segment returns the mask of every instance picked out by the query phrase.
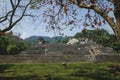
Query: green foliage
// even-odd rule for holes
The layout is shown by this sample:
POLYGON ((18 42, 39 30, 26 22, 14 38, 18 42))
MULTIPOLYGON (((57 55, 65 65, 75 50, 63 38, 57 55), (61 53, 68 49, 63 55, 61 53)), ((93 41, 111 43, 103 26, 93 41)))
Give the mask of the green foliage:
POLYGON ((109 46, 110 36, 111 35, 104 35, 100 36, 97 36, 96 41, 98 43, 104 46, 109 46))
POLYGON ((83 36, 82 33, 76 33, 74 37, 75 38, 81 38, 83 36))
POLYGON ((50 38, 52 37, 42 36, 32 36, 30 37, 25 39, 26 42, 33 44, 37 44, 38 42, 38 38, 40 37, 44 39, 47 43, 67 43, 69 41, 69 37, 65 37, 59 36, 54 37, 50 38))
POLYGON ((60 42, 62 43, 67 43, 69 40, 69 38, 65 38, 65 39, 60 42))
POLYGON ((6 50, 9 43, 8 40, 8 36, 7 35, 5 36, 0 36, 0 53, 4 53, 2 54, 7 53, 7 50, 6 50))
POLYGON ((116 42, 112 42, 110 46, 115 50, 115 51, 120 52, 120 41, 114 41, 116 42))
POLYGON ((118 69, 118 71, 114 69, 113 70, 109 68, 111 66, 118 65, 118 63, 110 63, 106 62, 108 63, 93 63, 95 64, 91 63, 68 63, 66 67, 61 64, 52 64, 54 63, 50 64, 51 63, 47 64, 46 63, 44 64, 14 64, 0 64, 0 78, 4 78, 0 80, 120 80, 120 74, 118 69))
POLYGON ((60 40, 61 39, 58 39, 56 41, 56 43, 67 43, 69 40, 69 38, 66 38, 66 37, 60 40))
POLYGON ((69 41, 69 37, 55 36, 57 37, 52 37, 50 42, 49 40, 49 43, 67 43, 69 41))
POLYGON ((35 9, 36 8, 36 4, 41 2, 43 0, 31 0, 30 7, 31 9, 35 9))
POLYGON ((0 36, 0 54, 16 54, 21 53, 19 52, 27 48, 28 46, 28 44, 26 43, 21 39, 17 37, 10 35, 4 34, 6 35, 0 36))
POLYGON ((112 47, 115 51, 120 52, 120 42, 118 41, 117 40, 116 36, 112 34, 109 34, 106 30, 102 29, 98 29, 94 30, 84 30, 80 33, 78 33, 73 37, 78 38, 84 38, 82 37, 92 39, 93 41, 106 47, 112 47))
POLYGON ((11 44, 7 46, 7 50, 8 54, 14 54, 18 53, 19 49, 19 47, 15 44, 11 44))

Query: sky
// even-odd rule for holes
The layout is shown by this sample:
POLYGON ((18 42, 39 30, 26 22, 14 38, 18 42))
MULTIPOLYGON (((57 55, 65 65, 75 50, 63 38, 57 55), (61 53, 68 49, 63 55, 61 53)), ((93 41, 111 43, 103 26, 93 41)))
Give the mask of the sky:
MULTIPOLYGON (((18 25, 13 28, 12 31, 16 34, 20 33, 20 37, 23 39, 27 38, 31 36, 48 36, 49 37, 60 36, 59 33, 56 32, 55 34, 53 30, 52 30, 48 32, 46 32, 45 25, 47 24, 43 23, 40 23, 40 24, 36 26, 32 21, 28 21, 28 19, 25 20, 21 21, 18 25)), ((79 26, 75 28, 71 31, 69 29, 65 29, 64 32, 65 35, 70 36, 74 36, 77 32, 81 32, 81 31, 84 27, 83 28, 80 24, 80 28, 79 26)), ((102 28, 105 28, 108 32, 113 33, 113 32, 109 25, 104 25, 106 26, 102 28)))
MULTIPOLYGON (((50 30, 50 32, 46 32, 45 25, 46 27, 46 22, 45 24, 42 20, 43 18, 41 16, 42 12, 41 14, 40 10, 36 11, 38 10, 34 11, 33 11, 35 15, 39 16, 38 22, 36 23, 33 22, 35 21, 27 17, 23 18, 17 25, 14 26, 12 30, 15 35, 20 33, 20 37, 23 39, 27 38, 31 36, 48 36, 49 37, 60 36, 59 33, 56 32, 55 34, 53 30, 50 30)), ((81 31, 84 27, 80 24, 79 26, 75 26, 77 27, 75 28, 71 31, 68 29, 70 28, 68 28, 64 30, 64 34, 68 36, 74 36, 77 32, 81 32, 81 31)), ((108 32, 113 33, 113 32, 109 25, 104 25, 104 27, 108 32)), ((80 14, 81 16, 86 13, 86 11, 82 11, 80 14)), ((42 8, 41 11, 45 9, 46 8, 42 8)))
MULTIPOLYGON (((20 37, 23 39, 27 38, 31 36, 48 36, 49 37, 60 36, 58 32, 54 32, 53 30, 50 30, 48 33, 45 28, 46 27, 46 23, 44 23, 43 18, 41 15, 42 15, 42 11, 43 11, 47 8, 45 7, 44 7, 39 10, 34 10, 30 12, 32 13, 37 16, 38 16, 37 20, 35 23, 34 20, 31 18, 26 17, 21 21, 20 22, 20 23, 13 28, 12 31, 15 33, 19 33, 22 35, 20 37)), ((78 26, 71 31, 68 29, 70 28, 64 29, 64 34, 68 36, 73 36, 78 32, 82 32, 80 31, 84 28, 83 27, 79 27, 82 25, 78 26)), ((62 25, 61 25, 59 26, 64 26, 62 25)), ((83 13, 84 15, 84 12, 83 13)))
MULTIPOLYGON (((21 36, 19 36, 23 39, 27 38, 31 36, 48 36, 49 37, 60 36, 58 32, 53 32, 55 31, 51 30, 48 32, 46 31, 45 26, 46 24, 45 23, 41 23, 38 25, 36 26, 33 22, 32 24, 32 20, 31 22, 27 21, 27 19, 23 21, 22 21, 16 26, 11 30, 15 33, 15 34, 20 33, 21 36)), ((77 28, 79 27, 76 28, 71 31, 69 29, 65 29, 64 32, 65 35, 69 36, 73 36, 78 32, 82 32, 80 31, 84 28, 83 27, 77 28)))
MULTIPOLYGON (((49 37, 60 36, 59 33, 56 32, 55 34, 53 30, 51 30, 48 32, 46 32, 45 25, 47 24, 40 21, 40 23, 36 25, 33 21, 34 20, 29 20, 29 18, 25 18, 25 19, 21 21, 18 25, 13 28, 12 31, 15 33, 20 33, 21 36, 19 36, 23 39, 27 38, 31 36, 48 36, 49 37)), ((69 28, 64 30, 64 34, 68 36, 73 36, 77 33, 82 31, 83 27, 84 28, 82 24, 78 25, 80 26, 75 26, 77 27, 72 30, 73 31, 69 30, 69 28)), ((108 25, 104 25, 104 27, 102 27, 108 31, 108 32, 113 33, 113 32, 110 26, 108 25)), ((86 14, 84 12, 81 14, 86 14)), ((90 29, 92 28, 87 27, 90 29)))

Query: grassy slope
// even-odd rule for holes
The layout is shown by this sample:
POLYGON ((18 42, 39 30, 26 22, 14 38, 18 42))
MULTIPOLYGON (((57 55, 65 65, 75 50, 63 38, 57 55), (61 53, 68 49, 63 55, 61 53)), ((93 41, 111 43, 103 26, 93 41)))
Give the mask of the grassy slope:
POLYGON ((39 63, 41 64, 0 64, 0 80, 120 80, 120 72, 109 70, 108 66, 117 64, 119 63, 69 63, 66 68, 63 65, 59 64, 45 64, 39 63))

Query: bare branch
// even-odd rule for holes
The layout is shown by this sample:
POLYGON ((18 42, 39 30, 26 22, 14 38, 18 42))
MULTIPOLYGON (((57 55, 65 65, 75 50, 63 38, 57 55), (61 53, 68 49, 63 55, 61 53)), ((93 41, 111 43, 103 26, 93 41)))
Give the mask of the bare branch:
POLYGON ((1 23, 7 20, 8 15, 14 11, 12 10, 8 12, 5 16, 1 17, 0 18, 0 23, 1 23))
POLYGON ((27 9, 31 2, 31 0, 30 0, 28 4, 26 4, 25 8, 24 8, 22 13, 19 18, 15 21, 13 23, 13 18, 15 15, 16 10, 19 6, 21 0, 18 0, 17 4, 14 8, 12 14, 10 18, 10 21, 9 26, 3 29, 2 32, 5 32, 11 29, 21 20, 22 20, 22 19, 25 15, 25 13, 27 9))
POLYGON ((13 1, 14 0, 10 0, 11 5, 14 10, 15 7, 13 1))
MULTIPOLYGON (((115 26, 111 28, 115 28, 117 27, 117 26, 115 22, 112 17, 111 17, 105 12, 106 11, 93 4, 81 3, 79 4, 75 1, 77 0, 71 0, 72 3, 75 4, 81 8, 89 9, 93 10, 106 20, 110 26, 115 26)), ((113 0, 111 0, 111 1, 112 1, 113 0)), ((113 29, 113 30, 114 30, 115 29, 113 29)))

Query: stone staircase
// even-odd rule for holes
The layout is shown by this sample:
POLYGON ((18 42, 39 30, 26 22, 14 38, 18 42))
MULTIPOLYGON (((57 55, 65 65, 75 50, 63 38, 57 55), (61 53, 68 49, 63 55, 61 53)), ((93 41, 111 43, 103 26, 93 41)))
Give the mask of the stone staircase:
POLYGON ((37 44, 35 45, 31 45, 28 49, 21 52, 21 53, 28 54, 34 54, 49 55, 57 55, 55 54, 59 55, 63 55, 61 54, 68 55, 84 55, 89 54, 88 50, 85 48, 86 47, 78 44, 73 45, 59 44, 45 44, 41 45, 37 44))
POLYGON ((90 45, 90 47, 89 51, 90 55, 88 55, 89 60, 93 62, 97 60, 96 57, 96 55, 102 53, 101 49, 102 47, 102 46, 94 44, 95 45, 90 45))
POLYGON ((92 51, 94 54, 94 55, 102 53, 101 48, 103 47, 99 45, 91 45, 92 51))
POLYGON ((27 49, 21 52, 23 54, 38 54, 42 55, 45 54, 45 46, 43 46, 36 44, 37 45, 32 45, 27 49))
MULTIPOLYGON (((79 56, 80 60, 78 58, 78 61, 86 61, 84 60, 92 62, 98 61, 97 60, 96 56, 100 55, 104 53, 107 53, 103 51, 107 51, 111 52, 111 49, 95 44, 85 45, 76 44, 72 45, 60 44, 45 44, 39 45, 41 44, 34 44, 36 45, 32 45, 26 50, 21 52, 21 53, 29 55, 33 55, 36 54, 34 55, 45 56, 51 56, 49 57, 55 56, 66 56, 68 57, 69 55, 74 56, 79 56)), ((59 57, 56 59, 58 60, 59 57)))

